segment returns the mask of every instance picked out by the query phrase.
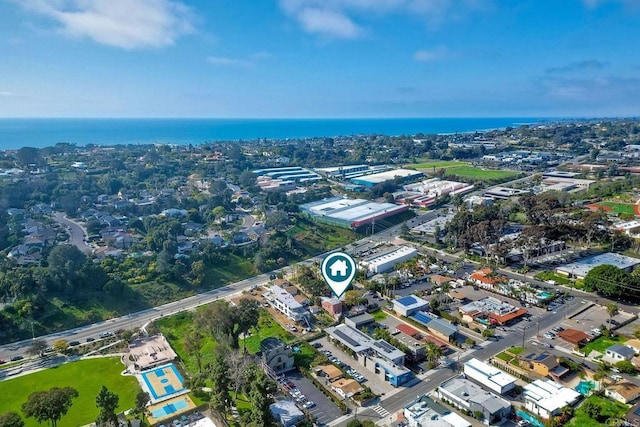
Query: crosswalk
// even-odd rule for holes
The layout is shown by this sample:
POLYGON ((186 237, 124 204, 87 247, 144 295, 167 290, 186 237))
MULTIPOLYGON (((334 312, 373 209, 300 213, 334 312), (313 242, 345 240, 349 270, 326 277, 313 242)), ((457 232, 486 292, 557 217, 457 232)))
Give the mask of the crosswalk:
POLYGON ((386 409, 379 405, 377 405, 370 408, 372 409, 382 417, 385 417, 389 415, 389 413, 386 409))

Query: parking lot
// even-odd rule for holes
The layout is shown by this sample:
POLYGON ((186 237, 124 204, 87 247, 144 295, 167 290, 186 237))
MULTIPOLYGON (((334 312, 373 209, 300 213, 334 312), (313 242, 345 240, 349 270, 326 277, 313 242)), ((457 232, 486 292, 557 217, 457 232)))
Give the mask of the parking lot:
MULTIPOLYGON (((395 388, 390 384, 369 371, 352 357, 330 342, 325 336, 313 342, 314 343, 319 343, 323 346, 318 350, 326 350, 330 351, 332 355, 339 359, 343 364, 351 368, 366 379, 366 381, 362 383, 369 387, 374 394, 383 395, 393 390, 395 388)), ((345 366, 341 367, 344 371, 345 366)))
POLYGON ((339 407, 319 390, 312 382, 297 371, 292 372, 287 374, 287 379, 291 381, 298 390, 305 396, 307 400, 315 403, 314 407, 307 409, 314 417, 318 425, 324 425, 342 416, 343 414, 339 407))

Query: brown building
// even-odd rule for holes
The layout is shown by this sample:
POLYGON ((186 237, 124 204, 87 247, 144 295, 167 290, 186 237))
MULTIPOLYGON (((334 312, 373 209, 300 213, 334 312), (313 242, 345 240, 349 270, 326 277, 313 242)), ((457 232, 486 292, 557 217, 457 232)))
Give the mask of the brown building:
POLYGON ((340 369, 333 365, 319 365, 314 368, 316 375, 326 378, 330 382, 332 382, 343 378, 344 374, 340 369))
POLYGON ((337 393, 343 397, 343 398, 350 397, 361 392, 363 389, 359 383, 353 379, 343 379, 338 380, 331 383, 331 388, 337 393))
POLYGON ((346 309, 346 305, 343 301, 336 298, 323 298, 322 303, 322 308, 330 315, 335 319, 338 319, 343 313, 346 309))
POLYGON ((576 346, 583 345, 589 341, 589 336, 585 333, 581 331, 574 329, 567 329, 561 332, 557 335, 565 341, 576 346))
POLYGON ((531 353, 525 356, 519 356, 519 363, 522 368, 544 377, 550 377, 557 379, 569 372, 569 369, 560 365, 556 356, 548 353, 543 353, 539 354, 531 353))

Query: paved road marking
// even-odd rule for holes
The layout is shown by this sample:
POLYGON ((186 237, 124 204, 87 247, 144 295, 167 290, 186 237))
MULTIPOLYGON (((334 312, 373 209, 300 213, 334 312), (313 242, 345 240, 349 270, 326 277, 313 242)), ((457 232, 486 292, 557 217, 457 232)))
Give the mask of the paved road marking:
POLYGON ((372 409, 382 417, 385 417, 389 415, 389 412, 385 409, 379 405, 377 405, 370 408, 372 409))

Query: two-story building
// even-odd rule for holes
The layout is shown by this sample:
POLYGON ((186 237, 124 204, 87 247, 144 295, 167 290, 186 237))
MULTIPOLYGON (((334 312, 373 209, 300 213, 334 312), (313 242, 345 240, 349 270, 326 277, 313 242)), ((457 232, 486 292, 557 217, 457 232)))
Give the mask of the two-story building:
POLYGON ((281 287, 276 285, 274 285, 269 288, 269 292, 264 295, 269 300, 273 307, 285 315, 290 319, 297 322, 302 320, 307 315, 308 311, 301 303, 297 301, 293 295, 281 287))
POLYGON ((549 379, 537 380, 527 385, 523 389, 523 397, 525 404, 525 408, 530 412, 545 419, 560 415, 562 408, 575 405, 581 397, 580 393, 572 389, 563 386, 549 379))
POLYGON ((261 357, 263 364, 276 374, 275 375, 295 369, 293 351, 290 346, 287 345, 279 339, 274 337, 270 337, 265 339, 260 343, 261 357))
POLYGON ((437 396, 457 408, 472 413, 482 413, 483 423, 489 425, 493 425, 500 424, 508 419, 511 413, 511 404, 506 400, 492 393, 485 390, 476 384, 462 377, 458 376, 450 379, 442 383, 437 389, 437 396))

